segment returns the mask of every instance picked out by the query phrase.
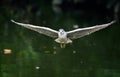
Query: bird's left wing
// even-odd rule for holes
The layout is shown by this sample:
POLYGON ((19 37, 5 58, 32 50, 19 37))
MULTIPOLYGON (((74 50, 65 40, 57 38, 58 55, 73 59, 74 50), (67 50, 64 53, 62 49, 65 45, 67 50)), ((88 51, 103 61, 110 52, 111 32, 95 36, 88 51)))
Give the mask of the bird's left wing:
POLYGON ((75 30, 69 31, 66 33, 68 34, 67 37, 71 39, 75 39, 88 35, 101 29, 105 28, 110 25, 116 22, 117 21, 113 21, 111 22, 106 24, 98 25, 90 27, 84 28, 80 28, 75 30))
POLYGON ((36 26, 29 24, 20 23, 13 20, 10 20, 14 23, 20 25, 24 27, 35 31, 42 34, 46 35, 50 37, 57 38, 58 36, 58 31, 51 29, 46 27, 36 26))

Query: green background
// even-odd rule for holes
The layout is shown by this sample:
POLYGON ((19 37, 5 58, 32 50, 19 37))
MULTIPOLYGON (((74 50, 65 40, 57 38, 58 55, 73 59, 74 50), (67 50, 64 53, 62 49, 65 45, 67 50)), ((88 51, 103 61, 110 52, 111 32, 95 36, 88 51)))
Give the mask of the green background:
MULTIPOLYGON (((73 43, 66 46, 66 48, 60 48, 60 45, 54 41, 54 39, 30 30, 15 24, 10 21, 12 19, 19 22, 26 23, 48 27, 57 30, 59 30, 59 28, 63 28, 67 31, 72 30, 74 29, 73 25, 77 25, 81 28, 84 27, 88 27, 96 25, 101 24, 107 23, 115 19, 117 16, 119 20, 118 14, 119 16, 119 10, 116 15, 114 9, 118 2, 120 1, 116 0, 110 0, 105 4, 104 4, 105 2, 101 0, 105 6, 108 4, 112 3, 112 1, 119 1, 113 5, 111 4, 112 7, 110 9, 102 10, 100 10, 106 7, 101 7, 100 4, 101 9, 97 8, 92 2, 93 7, 87 7, 81 6, 81 8, 76 8, 75 5, 70 4, 72 6, 66 5, 62 5, 58 7, 62 10, 60 10, 56 12, 53 10, 52 0, 23 0, 19 1, 15 0, 2 0, 0 4, 1 4, 0 9, 0 77, 120 77, 120 25, 118 20, 117 23, 116 23, 104 29, 94 33, 88 36, 83 37, 79 39, 73 40, 73 43), (12 53, 8 54, 4 54, 4 49, 8 49, 12 50, 12 53), (106 13, 106 10, 110 10, 108 11, 106 13)), ((90 3, 86 3, 85 3, 86 5, 90 3)), ((94 2, 94 0, 90 0, 92 1, 94 2)), ((58 6, 53 6, 56 7, 58 6)))

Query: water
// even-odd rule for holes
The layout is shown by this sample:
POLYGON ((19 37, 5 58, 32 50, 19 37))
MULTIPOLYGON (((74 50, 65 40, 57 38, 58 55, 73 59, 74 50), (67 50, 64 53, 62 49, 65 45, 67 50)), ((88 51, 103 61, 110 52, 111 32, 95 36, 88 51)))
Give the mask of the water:
POLYGON ((31 6, 27 6, 27 8, 12 7, 8 6, 0 8, 3 10, 0 14, 0 58, 1 56, 0 63, 1 75, 0 77, 120 77, 120 59, 120 40, 119 42, 120 37, 119 35, 120 33, 118 24, 114 24, 105 29, 102 30, 98 32, 94 33, 89 36, 84 37, 79 39, 73 40, 73 43, 66 46, 66 48, 61 49, 59 44, 58 44, 51 38, 40 34, 17 25, 10 22, 10 18, 20 22, 29 23, 36 25, 42 25, 54 29, 58 30, 59 28, 63 28, 66 30, 72 30, 76 28, 77 27, 82 27, 93 26, 93 25, 106 23, 112 19, 110 18, 106 18, 102 17, 106 20, 103 20, 99 19, 99 16, 97 17, 90 18, 80 14, 80 17, 77 12, 78 11, 74 12, 73 11, 62 13, 54 13, 51 8, 47 6, 45 7, 41 7, 41 10, 39 10, 31 12, 31 6))

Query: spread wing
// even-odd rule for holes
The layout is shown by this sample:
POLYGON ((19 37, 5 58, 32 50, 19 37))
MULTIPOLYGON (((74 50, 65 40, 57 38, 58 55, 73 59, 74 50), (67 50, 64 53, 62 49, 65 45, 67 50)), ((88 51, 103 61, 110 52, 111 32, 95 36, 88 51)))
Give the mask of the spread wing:
POLYGON ((14 23, 20 25, 24 27, 35 31, 42 34, 46 35, 50 37, 57 38, 58 36, 58 31, 51 29, 46 27, 36 26, 30 24, 26 24, 13 21, 15 20, 10 20, 14 23))
POLYGON ((71 39, 75 39, 88 35, 101 29, 105 28, 110 25, 116 22, 117 21, 112 21, 112 22, 105 24, 93 26, 92 27, 80 28, 75 30, 69 31, 67 33, 67 37, 71 39))

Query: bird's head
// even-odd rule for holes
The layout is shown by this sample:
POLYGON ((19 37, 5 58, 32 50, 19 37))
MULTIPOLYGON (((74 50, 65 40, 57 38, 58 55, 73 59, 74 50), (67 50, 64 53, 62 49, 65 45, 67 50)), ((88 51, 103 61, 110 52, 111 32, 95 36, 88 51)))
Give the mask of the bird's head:
POLYGON ((64 29, 59 29, 60 34, 61 33, 64 33, 65 32, 64 29))
POLYGON ((60 35, 64 35, 65 33, 64 29, 59 29, 59 33, 60 35))

